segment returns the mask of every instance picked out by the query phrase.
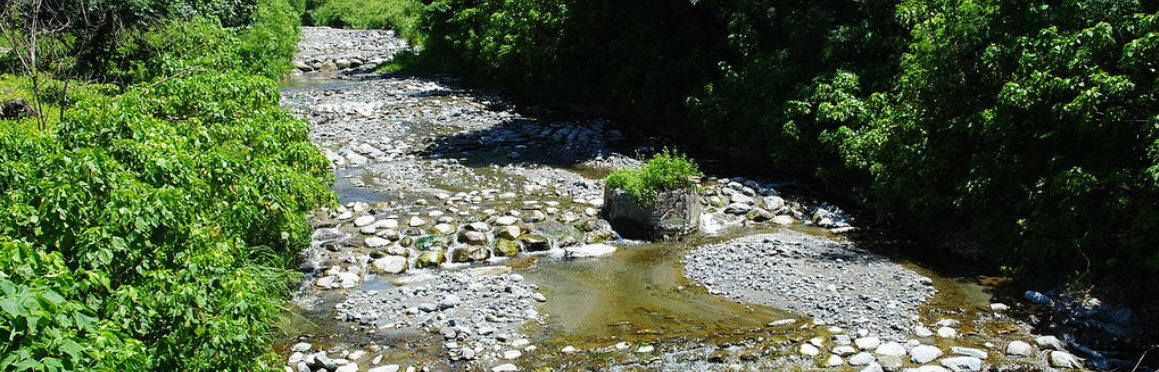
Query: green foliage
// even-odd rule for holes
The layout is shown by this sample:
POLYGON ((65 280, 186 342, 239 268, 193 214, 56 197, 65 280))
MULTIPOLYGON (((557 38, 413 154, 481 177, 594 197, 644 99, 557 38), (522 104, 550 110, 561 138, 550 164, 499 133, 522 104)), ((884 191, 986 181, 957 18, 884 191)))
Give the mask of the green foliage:
POLYGON ((401 36, 413 42, 421 42, 421 36, 418 29, 420 17, 424 10, 424 3, 418 0, 313 0, 308 3, 306 15, 307 22, 312 25, 345 28, 372 29, 393 29, 401 36))
MULTIPOLYGON (((276 365, 270 353, 274 323, 298 276, 291 270, 311 232, 304 215, 319 205, 333 202, 328 162, 308 140, 308 124, 280 109, 277 79, 286 68, 297 36, 298 5, 282 0, 261 0, 252 16, 254 24, 239 29, 223 28, 221 19, 203 16, 152 23, 120 39, 117 54, 126 63, 101 72, 133 85, 118 87, 79 84, 65 92, 62 82, 48 79, 40 93, 46 102, 69 102, 61 120, 48 129, 0 122, 0 294, 0 370, 26 371, 268 370, 276 365)), ((28 92, 20 79, 5 76, 0 82, 3 95, 28 92)))
POLYGON ((696 164, 684 155, 670 150, 666 149, 650 158, 640 169, 621 169, 610 174, 605 181, 605 185, 609 188, 622 189, 640 203, 647 203, 653 201, 661 192, 683 189, 696 186, 696 179, 703 176, 696 164))

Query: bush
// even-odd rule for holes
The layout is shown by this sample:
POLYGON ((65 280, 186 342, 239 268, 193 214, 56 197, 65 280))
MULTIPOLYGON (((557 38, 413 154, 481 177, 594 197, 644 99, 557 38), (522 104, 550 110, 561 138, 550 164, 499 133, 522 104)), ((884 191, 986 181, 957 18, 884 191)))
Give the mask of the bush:
POLYGON ((0 370, 88 371, 149 370, 235 371, 272 369, 278 362, 271 352, 273 326, 298 278, 292 267, 311 236, 305 213, 334 201, 327 161, 309 141, 307 123, 282 110, 276 81, 287 64, 297 34, 295 9, 283 0, 261 0, 253 17, 257 23, 243 29, 225 29, 217 18, 164 21, 161 27, 138 30, 121 41, 121 55, 131 62, 118 74, 133 84, 121 90, 89 85, 64 92, 51 80, 44 95, 73 105, 48 129, 0 122, 0 283, 0 370))
POLYGON ((634 198, 637 202, 648 203, 654 200, 661 192, 684 189, 695 186, 698 178, 703 176, 697 165, 685 156, 667 149, 662 152, 656 154, 639 169, 624 169, 613 172, 606 178, 605 186, 609 188, 622 189, 634 198))

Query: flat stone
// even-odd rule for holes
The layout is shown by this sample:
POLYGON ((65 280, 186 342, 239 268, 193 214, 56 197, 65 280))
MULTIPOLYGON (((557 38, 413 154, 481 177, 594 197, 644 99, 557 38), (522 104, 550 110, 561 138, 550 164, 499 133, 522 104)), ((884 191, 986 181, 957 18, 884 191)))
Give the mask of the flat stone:
POLYGON ((518 350, 508 350, 503 352, 502 357, 503 355, 503 359, 512 360, 516 359, 522 356, 522 352, 518 350))
POLYGON ((512 364, 504 364, 492 368, 491 371, 494 372, 511 372, 518 371, 518 367, 512 364))
POLYGON ((921 345, 916 347, 915 347, 910 351, 911 361, 917 364, 923 364, 934 360, 941 356, 943 353, 939 348, 927 345, 921 345))
POLYGON ((616 251, 616 247, 604 244, 590 244, 581 246, 565 248, 565 257, 570 258, 584 258, 604 256, 614 253, 616 251))
POLYGON ((941 365, 955 372, 974 372, 981 371, 983 362, 980 358, 970 357, 962 356, 964 357, 957 357, 945 358, 940 361, 941 365))
POLYGON ((872 350, 877 348, 881 344, 881 340, 876 337, 862 337, 854 340, 854 344, 861 350, 872 350))
POLYGON ((408 222, 408 226, 413 227, 419 227, 425 225, 427 222, 423 219, 419 217, 415 216, 416 217, 411 217, 408 222))
POLYGON ((364 241, 367 247, 373 248, 377 248, 385 246, 390 244, 389 240, 379 237, 367 237, 364 241))
POLYGON ((988 359, 988 354, 986 351, 978 349, 954 346, 955 347, 951 347, 951 354, 972 357, 982 359, 988 359))
POLYGON ((399 365, 393 364, 369 369, 367 372, 397 372, 401 369, 399 365))
POLYGON ((367 226, 371 224, 375 221, 375 217, 373 216, 362 216, 355 219, 354 224, 357 227, 362 227, 367 226))
POLYGON ((514 225, 518 222, 518 218, 511 216, 503 216, 496 218, 495 223, 501 226, 509 226, 514 225))
POLYGON ((881 345, 875 349, 874 353, 880 355, 885 355, 902 356, 906 354, 906 350, 902 344, 895 342, 890 342, 881 345))
POLYGON ((836 347, 831 350, 835 354, 843 357, 854 354, 858 351, 851 346, 846 345, 842 345, 836 347))
POLYGON ((937 336, 944 338, 955 338, 958 336, 957 331, 953 328, 947 326, 943 326, 937 330, 937 336))
POLYGON ((870 353, 866 352, 861 352, 849 358, 848 363, 853 366, 861 366, 868 365, 876 361, 876 357, 870 353))
POLYGON ((859 371, 860 372, 884 372, 882 366, 877 363, 870 363, 869 365, 859 371))
POLYGON ((301 342, 292 346, 291 351, 294 352, 304 352, 309 351, 312 347, 313 346, 309 343, 301 342))
POLYGON ((922 337, 930 337, 935 334, 928 328, 924 326, 918 325, 920 326, 915 326, 913 332, 915 336, 922 337))

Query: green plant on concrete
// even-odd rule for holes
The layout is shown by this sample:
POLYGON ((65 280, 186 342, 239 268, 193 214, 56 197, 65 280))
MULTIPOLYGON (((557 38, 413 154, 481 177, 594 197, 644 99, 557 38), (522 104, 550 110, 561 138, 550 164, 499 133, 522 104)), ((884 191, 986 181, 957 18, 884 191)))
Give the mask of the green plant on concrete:
POLYGON ((640 169, 624 169, 613 172, 605 180, 605 187, 616 189, 622 189, 634 198, 637 202, 648 203, 654 200, 661 192, 683 189, 696 186, 696 178, 703 176, 697 165, 686 156, 672 150, 666 149, 650 158, 640 169))

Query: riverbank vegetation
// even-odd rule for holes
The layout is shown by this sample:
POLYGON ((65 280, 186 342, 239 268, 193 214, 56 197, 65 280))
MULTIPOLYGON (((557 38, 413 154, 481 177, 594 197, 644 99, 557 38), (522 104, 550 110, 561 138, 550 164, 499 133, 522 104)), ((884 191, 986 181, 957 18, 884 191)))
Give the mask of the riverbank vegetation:
POLYGON ((307 138, 307 124, 280 109, 276 79, 289 71, 304 4, 283 0, 235 1, 112 1, 20 0, 4 4, 5 37, 14 47, 4 56, 0 95, 23 98, 49 108, 35 116, 0 122, 0 273, 0 371, 266 370, 280 364, 272 358, 273 326, 298 276, 292 269, 311 233, 304 214, 332 200, 327 162, 307 138))
POLYGON ((420 19, 425 63, 533 100, 599 111, 672 133, 688 142, 721 149, 754 149, 765 155, 741 160, 810 178, 874 211, 880 221, 923 233, 938 251, 974 252, 972 258, 1020 276, 1070 284, 1079 291, 1101 287, 1132 301, 1148 302, 1159 286, 1159 87, 1159 4, 1139 1, 874 0, 855 3, 839 1, 701 1, 437 0, 425 7, 420 19))

